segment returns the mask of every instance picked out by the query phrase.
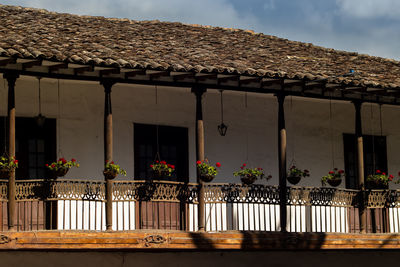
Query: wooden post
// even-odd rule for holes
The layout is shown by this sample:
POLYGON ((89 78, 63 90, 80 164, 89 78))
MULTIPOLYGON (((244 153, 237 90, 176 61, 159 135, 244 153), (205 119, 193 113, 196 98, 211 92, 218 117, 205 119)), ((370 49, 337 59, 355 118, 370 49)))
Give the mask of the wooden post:
POLYGON ((284 108, 284 103, 285 97, 284 93, 277 93, 278 105, 278 146, 279 168, 279 172, 280 206, 280 220, 281 232, 286 232, 287 220, 287 210, 286 206, 287 198, 286 191, 287 193, 287 183, 286 160, 286 148, 287 144, 286 135, 285 123, 284 108))
POLYGON ((360 233, 366 233, 366 224, 367 216, 365 208, 365 192, 364 169, 364 164, 363 143, 362 128, 361 113, 362 101, 354 101, 355 111, 355 133, 357 141, 357 164, 358 184, 359 190, 361 190, 359 207, 360 229, 360 233))
MULTIPOLYGON (((8 157, 15 157, 15 87, 16 79, 20 76, 15 73, 6 73, 2 76, 7 79, 8 85, 8 157)), ((10 174, 8 185, 8 227, 9 231, 16 231, 15 227, 14 222, 15 221, 16 197, 15 168, 10 174)))
MULTIPOLYGON (((114 83, 114 82, 107 80, 101 82, 105 90, 105 95, 104 118, 104 161, 111 162, 113 157, 113 141, 112 120, 112 114, 111 93, 111 89, 114 83)), ((113 200, 112 199, 113 195, 112 193, 113 181, 105 178, 106 182, 106 189, 105 187, 106 193, 106 230, 112 230, 112 216, 113 212, 112 205, 113 200)))
MULTIPOLYGON (((200 161, 204 160, 204 129, 202 109, 202 97, 206 90, 205 88, 201 87, 193 87, 192 90, 196 97, 196 161, 200 161)), ((199 185, 198 206, 198 231, 205 231, 205 192, 204 185, 199 176, 199 172, 197 170, 197 181, 199 185)))

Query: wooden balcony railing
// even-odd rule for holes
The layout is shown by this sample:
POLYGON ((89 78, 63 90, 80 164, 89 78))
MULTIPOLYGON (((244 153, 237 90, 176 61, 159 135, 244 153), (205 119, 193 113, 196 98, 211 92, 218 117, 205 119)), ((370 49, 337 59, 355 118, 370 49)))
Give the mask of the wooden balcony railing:
MULTIPOLYGON (((364 192, 367 196, 360 198, 361 191, 344 189, 308 187, 289 187, 286 192, 287 206, 287 232, 328 232, 355 233, 359 232, 358 208, 360 199, 365 199, 367 210, 367 232, 376 233, 400 233, 400 190, 373 190, 364 192)), ((39 180, 16 181, 16 214, 14 223, 17 231, 48 230, 52 229, 65 230, 106 230, 105 199, 105 181, 59 180, 53 181, 39 180)), ((152 181, 113 181, 113 230, 162 229, 198 231, 198 185, 174 182, 152 181)), ((211 183, 205 185, 205 231, 216 231, 238 230, 243 231, 280 231, 280 214, 279 209, 280 201, 279 186, 260 185, 244 186, 236 184, 219 184, 211 183)), ((0 181, 0 231, 7 231, 7 206, 8 192, 7 181, 0 181)))

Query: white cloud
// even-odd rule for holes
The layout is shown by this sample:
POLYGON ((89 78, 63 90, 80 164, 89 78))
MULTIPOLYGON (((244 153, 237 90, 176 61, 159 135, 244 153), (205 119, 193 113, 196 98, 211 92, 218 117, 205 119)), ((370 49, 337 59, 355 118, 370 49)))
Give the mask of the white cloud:
POLYGON ((351 16, 355 16, 359 18, 375 18, 384 17, 394 19, 400 19, 400 0, 336 0, 336 4, 338 5, 339 11, 346 15, 351 16))

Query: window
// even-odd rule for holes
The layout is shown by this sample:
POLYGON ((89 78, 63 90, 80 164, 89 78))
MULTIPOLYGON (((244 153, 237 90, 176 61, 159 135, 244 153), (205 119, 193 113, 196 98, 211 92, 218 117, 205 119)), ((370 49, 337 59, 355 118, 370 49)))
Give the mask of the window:
POLYGON ((142 180, 149 179, 151 176, 151 172, 149 166, 156 160, 157 148, 157 138, 158 140, 158 147, 160 159, 176 166, 176 171, 168 180, 175 181, 188 182, 188 129, 182 127, 160 126, 144 124, 140 124, 134 123, 134 137, 135 179, 142 180))
MULTIPOLYGON (((44 125, 42 127, 38 127, 34 118, 26 118, 16 117, 16 157, 19 161, 19 166, 16 171, 16 179, 44 179, 48 174, 44 164, 55 161, 56 157, 56 120, 46 118, 44 125)), ((8 134, 7 130, 8 126, 6 121, 6 117, 1 118, 2 125, 0 126, 1 130, 0 135, 1 152, 4 153, 8 151, 6 147, 8 143, 7 138, 8 134)))
MULTIPOLYGON (((387 173, 387 159, 386 136, 381 136, 363 135, 364 169, 364 176, 365 178, 369 175, 374 173, 378 169, 382 171, 387 173)), ((343 134, 344 146, 345 167, 346 175, 346 188, 357 189, 358 185, 357 170, 357 142, 356 138, 354 134, 343 134)))

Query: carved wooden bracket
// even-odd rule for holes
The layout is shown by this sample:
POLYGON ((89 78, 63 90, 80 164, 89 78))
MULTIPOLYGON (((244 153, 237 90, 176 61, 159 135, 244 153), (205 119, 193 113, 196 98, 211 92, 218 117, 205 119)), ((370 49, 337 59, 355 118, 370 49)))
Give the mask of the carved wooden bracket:
POLYGON ((6 244, 10 242, 11 242, 11 238, 7 237, 9 236, 4 235, 0 235, 0 244, 6 244))
POLYGON ((145 247, 159 246, 161 244, 163 244, 167 242, 167 240, 164 236, 158 235, 150 235, 143 238, 142 242, 143 242, 145 247))

